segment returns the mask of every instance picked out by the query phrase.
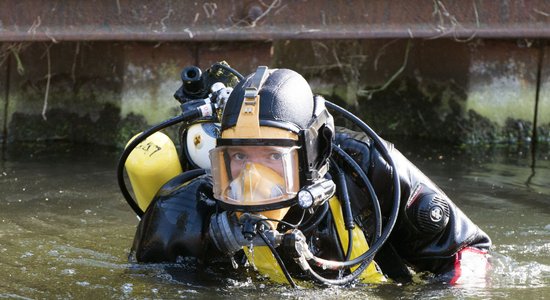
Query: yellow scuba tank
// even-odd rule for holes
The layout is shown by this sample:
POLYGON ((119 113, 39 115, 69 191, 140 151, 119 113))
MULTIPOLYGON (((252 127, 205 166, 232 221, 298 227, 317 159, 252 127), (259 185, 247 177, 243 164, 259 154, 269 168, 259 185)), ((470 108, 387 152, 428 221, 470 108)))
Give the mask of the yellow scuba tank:
MULTIPOLYGON (((132 150, 126 161, 125 165, 138 205, 142 211, 146 210, 157 192, 166 182, 182 172, 182 168, 180 163, 178 154, 175 146, 171 139, 165 134, 160 132, 157 132, 148 137, 132 150)), ((139 134, 137 134, 129 141, 127 145, 133 141, 139 134)))
POLYGON ((280 266, 268 246, 254 246, 251 250, 250 247, 245 246, 243 248, 248 260, 253 266, 261 275, 266 276, 272 281, 276 283, 286 283, 287 280, 280 266))
MULTIPOLYGON (((346 253, 349 241, 348 238, 347 231, 344 224, 342 208, 338 199, 334 196, 329 201, 330 208, 333 215, 335 225, 344 253, 346 253)), ((357 225, 352 230, 353 247, 350 255, 350 259, 356 258, 369 249, 369 245, 363 232, 357 225)), ((367 267, 359 277, 363 283, 380 283, 386 281, 386 278, 381 272, 373 260, 367 267)), ((354 270, 359 266, 357 266, 350 269, 354 270)))

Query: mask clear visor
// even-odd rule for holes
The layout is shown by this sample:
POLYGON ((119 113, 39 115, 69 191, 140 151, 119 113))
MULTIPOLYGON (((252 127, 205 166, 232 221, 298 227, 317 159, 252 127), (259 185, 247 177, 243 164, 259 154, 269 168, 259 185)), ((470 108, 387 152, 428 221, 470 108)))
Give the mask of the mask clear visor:
POLYGON ((228 204, 242 206, 258 206, 276 203, 294 198, 299 190, 298 155, 297 147, 265 146, 240 146, 220 146, 210 151, 211 168, 214 184, 213 192, 215 198, 228 204))

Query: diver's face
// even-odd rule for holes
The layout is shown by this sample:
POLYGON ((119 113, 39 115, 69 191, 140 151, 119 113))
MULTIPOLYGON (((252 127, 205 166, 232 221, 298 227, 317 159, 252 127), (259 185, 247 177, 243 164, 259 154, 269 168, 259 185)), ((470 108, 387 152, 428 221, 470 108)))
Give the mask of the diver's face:
POLYGON ((284 176, 284 172, 282 158, 283 154, 274 147, 260 147, 253 146, 251 147, 234 147, 228 150, 230 161, 231 174, 233 178, 237 178, 247 163, 260 164, 271 169, 281 176, 284 176))

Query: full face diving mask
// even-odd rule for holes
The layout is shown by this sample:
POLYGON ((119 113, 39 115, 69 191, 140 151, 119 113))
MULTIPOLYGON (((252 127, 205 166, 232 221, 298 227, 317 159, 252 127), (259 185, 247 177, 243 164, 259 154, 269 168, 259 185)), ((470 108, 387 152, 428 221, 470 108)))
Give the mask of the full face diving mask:
POLYGON ((262 211, 278 207, 286 206, 287 202, 295 197, 299 189, 298 156, 297 147, 265 146, 222 146, 214 149, 209 153, 212 164, 212 174, 214 182, 214 197, 219 200, 237 210, 256 211, 262 211))

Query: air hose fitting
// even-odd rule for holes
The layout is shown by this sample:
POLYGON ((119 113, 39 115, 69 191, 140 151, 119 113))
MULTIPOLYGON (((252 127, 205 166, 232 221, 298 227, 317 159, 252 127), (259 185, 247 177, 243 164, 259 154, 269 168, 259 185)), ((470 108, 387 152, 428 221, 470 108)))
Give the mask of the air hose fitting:
POLYGON ((268 229, 270 227, 262 221, 265 219, 260 216, 246 213, 239 218, 234 213, 230 214, 225 211, 218 214, 211 215, 209 231, 210 238, 214 244, 222 253, 226 253, 231 256, 244 247, 252 245, 257 246, 265 246, 266 244, 262 238, 256 234, 260 230, 275 248, 280 245, 282 241, 283 235, 276 230, 268 229))

